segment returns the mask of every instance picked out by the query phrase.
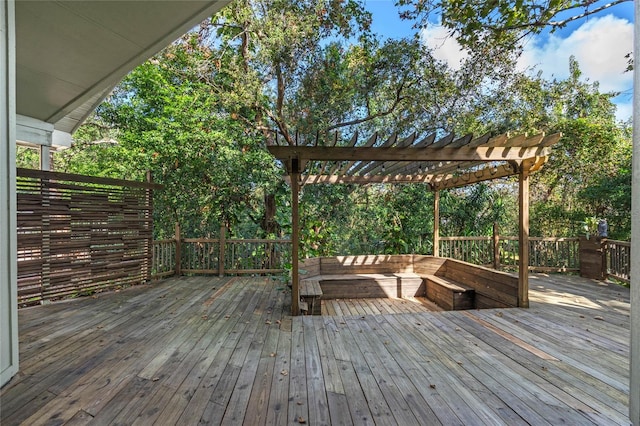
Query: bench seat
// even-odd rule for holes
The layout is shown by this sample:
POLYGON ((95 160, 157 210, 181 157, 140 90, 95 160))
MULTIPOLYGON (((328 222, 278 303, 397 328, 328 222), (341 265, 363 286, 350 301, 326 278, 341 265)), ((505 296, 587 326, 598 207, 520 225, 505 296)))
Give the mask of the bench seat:
POLYGON ((475 305, 475 290, 465 285, 444 277, 435 275, 422 275, 426 286, 426 292, 427 298, 446 310, 456 310, 473 309, 475 305))
POLYGON ((424 296, 424 285, 420 276, 413 273, 366 273, 362 274, 335 274, 319 275, 313 278, 319 281, 323 294, 323 299, 374 298, 396 298, 420 296, 424 296))
POLYGON ((315 297, 322 296, 323 292, 318 279, 316 277, 310 278, 300 280, 300 287, 299 291, 301 296, 315 297))

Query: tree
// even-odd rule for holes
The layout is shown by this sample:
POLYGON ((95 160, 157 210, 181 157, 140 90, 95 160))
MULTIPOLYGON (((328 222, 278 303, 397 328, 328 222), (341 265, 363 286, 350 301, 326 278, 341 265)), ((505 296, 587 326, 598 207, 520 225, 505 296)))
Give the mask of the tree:
POLYGON ((210 23, 202 26, 200 39, 211 53, 200 68, 207 68, 207 62, 214 62, 223 78, 209 78, 214 90, 230 93, 223 99, 228 110, 238 112, 239 117, 268 134, 274 129, 282 143, 294 144, 299 139, 321 144, 332 143, 331 131, 338 130, 349 137, 357 131, 366 135, 386 128, 404 135, 414 131, 424 135, 432 131, 453 131, 454 115, 481 96, 483 83, 488 80, 495 82, 508 77, 513 71, 513 57, 507 52, 501 55, 473 57, 456 73, 434 58, 430 51, 417 39, 380 41, 370 30, 371 16, 362 1, 305 1, 245 0, 233 3, 210 23))
POLYGON ((461 45, 475 51, 485 51, 489 48, 512 49, 519 49, 519 42, 526 36, 548 30, 552 32, 565 27, 568 23, 585 18, 617 5, 632 0, 614 0, 610 2, 587 0, 560 0, 546 1, 538 0, 516 1, 432 0, 397 0, 397 6, 406 7, 401 16, 407 19, 417 20, 419 26, 425 26, 439 17, 443 26, 450 31, 450 35, 456 38, 461 45))
POLYGON ((611 229, 623 236, 631 229, 621 218, 628 217, 630 198, 623 200, 626 189, 625 179, 619 179, 631 165, 629 153, 631 148, 630 128, 628 124, 616 122, 615 105, 611 102, 612 94, 600 93, 598 83, 586 83, 581 81, 581 71, 575 59, 571 57, 569 66, 571 74, 567 79, 547 81, 539 76, 516 76, 487 97, 487 111, 467 120, 467 125, 481 128, 485 131, 501 132, 562 133, 563 137, 553 149, 548 162, 541 171, 532 175, 531 195, 532 199, 531 230, 536 235, 576 236, 579 223, 586 217, 596 216, 610 219, 611 229), (604 193, 596 190, 604 181, 614 186, 609 189, 621 196, 617 198, 602 198, 603 205, 595 201, 596 194, 603 197, 604 193))
POLYGON ((252 124, 267 132, 275 127, 287 143, 293 144, 300 113, 293 101, 296 92, 300 91, 303 78, 315 62, 322 60, 323 45, 331 38, 335 44, 345 43, 352 37, 363 40, 369 37, 370 14, 365 11, 360 1, 350 0, 345 2, 333 0, 315 1, 244 0, 232 3, 211 22, 208 34, 215 32, 216 38, 211 38, 211 48, 216 50, 217 59, 224 67, 233 96, 227 107, 241 111, 251 111, 255 119, 252 124))
MULTIPOLYGON (((196 32, 188 35, 133 71, 98 109, 95 121, 112 132, 118 142, 111 144, 87 144, 80 157, 74 162, 76 171, 90 172, 97 165, 104 169, 91 174, 110 172, 117 177, 141 180, 150 169, 155 182, 164 185, 164 190, 156 192, 154 218, 156 234, 160 237, 172 234, 174 223, 179 222, 184 234, 204 237, 217 234, 221 225, 234 227, 248 211, 257 211, 255 221, 259 223, 262 195, 280 184, 279 172, 273 160, 265 149, 261 134, 245 126, 221 107, 220 94, 212 91, 207 81, 203 81, 200 74, 203 70, 197 67, 207 51, 202 49, 196 32)), ((255 236, 258 230, 252 229, 251 235, 255 236)), ((94 133, 88 131, 90 140, 94 133)))
MULTIPOLYGON (((454 71, 438 60, 417 40, 379 40, 369 31, 370 17, 359 1, 294 2, 287 0, 246 0, 234 3, 223 14, 210 20, 134 71, 98 111, 94 119, 77 134, 84 142, 66 152, 70 160, 57 160, 67 168, 94 174, 141 179, 148 168, 165 188, 156 198, 158 236, 171 234, 175 220, 180 222, 186 235, 200 236, 215 235, 221 224, 230 226, 236 236, 285 235, 290 232, 288 192, 281 179, 282 169, 263 148, 275 135, 285 143, 343 144, 358 131, 362 138, 381 130, 381 140, 394 131, 400 136, 454 133, 563 132, 565 136, 543 171, 534 175, 532 221, 533 234, 570 233, 570 225, 597 213, 621 219, 612 228, 625 228, 625 178, 628 136, 614 118, 610 95, 600 93, 596 85, 581 83, 579 65, 572 60, 570 79, 555 81, 514 73, 512 54, 482 56, 477 51, 454 71), (605 185, 616 185, 610 197, 603 197, 605 185)), ((314 185, 303 187, 301 213, 303 253, 314 255, 378 252, 431 252, 432 197, 423 185, 314 185)), ((515 184, 507 179, 490 186, 483 185, 442 192, 442 234, 486 235, 497 220, 503 232, 515 232, 515 184)))
POLYGON ((40 165, 40 154, 36 148, 22 146, 18 145, 16 148, 16 167, 22 168, 39 169, 40 165))

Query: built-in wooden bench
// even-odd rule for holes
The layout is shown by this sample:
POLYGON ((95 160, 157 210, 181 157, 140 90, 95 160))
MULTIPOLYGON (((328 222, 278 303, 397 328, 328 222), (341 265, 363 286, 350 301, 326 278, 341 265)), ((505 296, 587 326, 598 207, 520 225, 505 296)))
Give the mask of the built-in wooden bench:
MULTIPOLYGON (((445 279, 460 286, 473 289, 473 309, 518 307, 518 279, 517 275, 484 267, 453 259, 445 258, 437 258, 430 256, 416 256, 414 260, 414 271, 423 277, 427 277, 431 275, 445 279)), ((429 287, 427 283, 427 298, 429 291, 429 287)))
POLYGON ((389 273, 387 274, 339 274, 318 275, 300 280, 299 293, 301 300, 301 310, 312 315, 321 315, 321 299, 381 298, 395 298, 424 296, 424 286, 422 277, 413 273, 389 273))
POLYGON ((441 276, 431 275, 424 275, 423 278, 425 282, 427 298, 435 303, 440 307, 446 310, 454 310, 473 309, 475 306, 475 290, 465 285, 441 276))
POLYGON ((422 279, 419 275, 412 273, 354 273, 352 274, 325 274, 315 277, 320 283, 322 290, 324 299, 372 298, 399 298, 411 296, 420 296, 424 294, 424 288, 422 279))
POLYGON ((518 307, 518 279, 515 275, 451 259, 421 255, 364 255, 360 256, 327 257, 307 259, 300 265, 300 295, 303 300, 302 306, 309 313, 320 314, 320 299, 381 298, 426 297, 444 309, 450 310, 507 307, 518 307))

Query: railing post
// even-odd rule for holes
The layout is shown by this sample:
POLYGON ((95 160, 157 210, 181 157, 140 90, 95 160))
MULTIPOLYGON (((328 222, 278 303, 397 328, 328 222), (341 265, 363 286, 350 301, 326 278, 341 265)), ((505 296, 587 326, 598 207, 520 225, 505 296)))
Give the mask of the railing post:
POLYGON ((175 274, 180 277, 181 273, 181 244, 180 225, 176 221, 175 228, 175 242, 176 246, 175 251, 175 274))
POLYGON ((226 235, 226 228, 223 223, 220 228, 219 241, 219 277, 224 277, 225 254, 225 247, 226 243, 225 239, 226 235))
POLYGON ((493 227, 493 268, 499 271, 500 267, 500 240, 498 224, 497 222, 494 222, 493 227))
POLYGON ((608 278, 609 272, 608 264, 609 256, 609 244, 608 239, 604 238, 601 240, 602 246, 602 269, 601 273, 602 277, 606 280, 608 278))

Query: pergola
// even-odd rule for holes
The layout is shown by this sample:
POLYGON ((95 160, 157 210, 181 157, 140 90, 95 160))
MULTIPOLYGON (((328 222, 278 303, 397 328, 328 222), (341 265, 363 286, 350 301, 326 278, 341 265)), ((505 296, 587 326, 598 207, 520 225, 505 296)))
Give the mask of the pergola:
POLYGON ((271 154, 285 165, 292 192, 292 315, 299 315, 299 195, 301 186, 310 184, 353 183, 359 184, 382 183, 419 183, 428 185, 434 193, 434 256, 438 256, 439 236, 439 190, 465 186, 479 182, 517 175, 519 184, 519 259, 518 306, 528 308, 529 206, 529 175, 540 169, 547 160, 553 146, 562 136, 558 133, 547 136, 543 133, 531 136, 522 134, 513 136, 506 133, 492 138, 489 134, 478 137, 469 134, 458 138, 451 134, 436 140, 436 133, 420 140, 414 135, 399 139, 396 133, 384 140, 380 140, 377 133, 363 142, 359 141, 357 133, 347 143, 339 143, 337 133, 331 143, 320 147, 318 142, 289 145, 281 145, 276 141, 268 147, 271 154))

